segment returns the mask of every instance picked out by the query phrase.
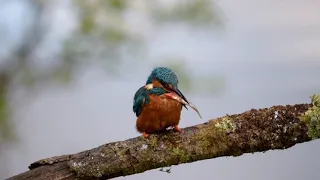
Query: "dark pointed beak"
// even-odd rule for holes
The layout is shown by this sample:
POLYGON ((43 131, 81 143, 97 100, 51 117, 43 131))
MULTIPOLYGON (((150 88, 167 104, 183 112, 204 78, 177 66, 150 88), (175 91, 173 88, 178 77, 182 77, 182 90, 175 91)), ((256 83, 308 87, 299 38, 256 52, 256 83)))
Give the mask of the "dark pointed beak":
POLYGON ((194 105, 189 102, 188 101, 185 97, 177 87, 170 88, 170 90, 176 93, 174 95, 171 91, 171 93, 167 93, 166 96, 170 97, 178 101, 187 109, 189 109, 185 106, 188 106, 195 110, 198 114, 200 117, 201 118, 202 118, 200 113, 198 109, 197 109, 195 105, 194 105))
MULTIPOLYGON (((173 87, 172 90, 178 95, 185 101, 189 104, 188 100, 187 100, 183 94, 177 87, 173 87)), ((183 106, 187 109, 189 108, 185 107, 187 106, 183 104, 183 106)))

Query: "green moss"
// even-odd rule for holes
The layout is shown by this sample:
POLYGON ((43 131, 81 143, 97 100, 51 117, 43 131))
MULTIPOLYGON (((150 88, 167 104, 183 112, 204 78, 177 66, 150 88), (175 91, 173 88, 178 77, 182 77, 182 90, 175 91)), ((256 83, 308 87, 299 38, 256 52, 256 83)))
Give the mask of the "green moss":
POLYGON ((176 156, 180 159, 181 162, 186 162, 190 159, 189 158, 183 150, 176 147, 177 148, 173 148, 172 150, 172 154, 176 156))
POLYGON ((194 136, 192 138, 193 141, 196 141, 201 143, 200 148, 205 149, 206 149, 211 145, 213 140, 212 139, 213 135, 214 137, 215 131, 215 130, 210 128, 210 130, 200 130, 200 132, 194 136))
POLYGON ((122 156, 126 154, 126 152, 130 149, 128 148, 122 148, 124 149, 119 149, 117 150, 118 154, 118 155, 122 156))
POLYGON ((312 105, 319 108, 320 106, 320 95, 312 94, 314 95, 310 96, 311 101, 312 105))
POLYGON ((71 170, 75 172, 76 172, 76 174, 80 176, 86 174, 87 169, 86 168, 85 164, 84 164, 80 162, 76 163, 78 162, 74 162, 69 164, 71 170))
POLYGON ((44 160, 40 160, 39 163, 42 164, 47 164, 49 161, 46 159, 42 159, 44 160))
POLYGON ((300 119, 301 120, 305 122, 308 128, 308 132, 307 133, 309 137, 313 139, 317 139, 320 138, 320 95, 315 95, 315 94, 311 96, 310 95, 312 105, 303 115, 299 117, 300 119))
POLYGON ((151 136, 149 141, 150 145, 154 148, 156 148, 158 144, 158 141, 156 137, 152 136, 151 136))
POLYGON ((199 142, 201 143, 197 151, 199 154, 203 154, 203 151, 207 151, 210 147, 214 146, 217 147, 221 147, 220 149, 214 148, 218 151, 220 151, 222 149, 227 148, 227 144, 225 144, 229 141, 225 139, 228 138, 227 135, 226 131, 222 131, 219 129, 219 125, 216 124, 220 123, 218 118, 217 120, 213 120, 209 121, 206 128, 201 128, 201 130, 195 135, 191 138, 193 142, 194 141, 199 142))
POLYGON ((234 132, 236 128, 236 126, 233 122, 233 121, 230 117, 226 116, 224 117, 222 117, 220 122, 216 123, 215 126, 215 127, 225 130, 227 132, 234 132))

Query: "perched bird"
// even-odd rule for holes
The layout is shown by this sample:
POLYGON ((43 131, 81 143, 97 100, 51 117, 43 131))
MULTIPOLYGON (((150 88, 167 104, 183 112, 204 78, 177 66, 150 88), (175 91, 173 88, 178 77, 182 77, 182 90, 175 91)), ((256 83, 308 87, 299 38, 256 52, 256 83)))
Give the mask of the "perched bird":
POLYGON ((182 93, 178 88, 178 79, 176 74, 170 69, 166 67, 156 67, 151 73, 148 78, 145 85, 138 89, 134 96, 133 111, 137 117, 136 124, 136 128, 144 137, 148 137, 148 134, 151 134, 164 131, 169 127, 173 127, 174 130, 180 132, 179 124, 181 112, 183 106, 187 109, 187 105, 191 107, 201 116, 199 112, 195 106, 191 105, 182 93))

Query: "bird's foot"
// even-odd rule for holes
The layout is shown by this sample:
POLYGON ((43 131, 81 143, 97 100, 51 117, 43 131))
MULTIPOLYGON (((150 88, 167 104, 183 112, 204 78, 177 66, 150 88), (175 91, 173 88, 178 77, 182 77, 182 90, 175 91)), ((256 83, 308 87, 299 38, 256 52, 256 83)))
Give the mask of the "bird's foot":
POLYGON ((175 130, 173 131, 179 132, 183 131, 176 125, 176 127, 175 125, 173 129, 175 130))
POLYGON ((145 132, 142 133, 142 134, 144 138, 146 138, 150 135, 145 132))

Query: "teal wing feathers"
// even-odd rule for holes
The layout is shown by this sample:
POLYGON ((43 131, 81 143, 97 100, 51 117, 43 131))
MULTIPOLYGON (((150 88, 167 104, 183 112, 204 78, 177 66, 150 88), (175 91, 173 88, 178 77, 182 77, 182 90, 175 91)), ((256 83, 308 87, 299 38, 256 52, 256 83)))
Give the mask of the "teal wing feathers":
POLYGON ((161 95, 165 93, 165 90, 161 88, 154 88, 150 90, 149 91, 144 88, 144 86, 140 88, 139 88, 135 94, 134 96, 133 105, 133 111, 136 115, 138 117, 141 113, 144 105, 149 103, 150 102, 149 98, 149 94, 161 95))
POLYGON ((137 117, 141 114, 143 107, 144 103, 148 103, 149 101, 148 94, 147 90, 146 90, 143 85, 143 87, 139 88, 135 94, 134 96, 133 103, 133 111, 136 115, 137 117))

